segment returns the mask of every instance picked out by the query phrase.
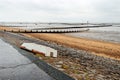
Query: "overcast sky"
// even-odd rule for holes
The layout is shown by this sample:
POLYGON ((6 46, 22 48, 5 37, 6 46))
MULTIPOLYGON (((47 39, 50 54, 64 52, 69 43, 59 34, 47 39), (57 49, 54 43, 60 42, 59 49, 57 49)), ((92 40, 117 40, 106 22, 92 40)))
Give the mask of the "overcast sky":
POLYGON ((120 0, 0 0, 0 21, 4 21, 19 22, 25 22, 23 21, 30 22, 65 22, 87 22, 85 21, 94 22, 120 22, 120 0))

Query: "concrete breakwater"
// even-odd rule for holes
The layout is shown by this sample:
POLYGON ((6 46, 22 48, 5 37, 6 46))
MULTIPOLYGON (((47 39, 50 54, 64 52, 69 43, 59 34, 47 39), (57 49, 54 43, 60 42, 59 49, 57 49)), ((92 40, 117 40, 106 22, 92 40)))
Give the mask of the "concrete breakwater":
POLYGON ((15 30, 13 29, 8 30, 4 29, 4 31, 6 31, 18 33, 32 33, 30 32, 35 33, 62 33, 77 32, 85 31, 90 30, 88 28, 103 27, 110 26, 112 25, 98 24, 66 24, 58 23, 60 24, 54 23, 45 23, 47 24, 38 23, 40 24, 36 23, 37 24, 31 23, 32 24, 28 23, 24 24, 26 23, 1 23, 0 25, 5 28, 5 27, 10 28, 17 28, 15 30))
POLYGON ((17 30, 13 29, 10 30, 4 29, 4 31, 18 33, 64 33, 75 32, 79 32, 88 31, 90 29, 85 29, 81 28, 83 29, 79 28, 69 28, 71 29, 67 28, 69 29, 66 28, 64 29, 37 29, 39 30, 35 29, 31 29, 33 30, 27 29, 15 29, 17 30))

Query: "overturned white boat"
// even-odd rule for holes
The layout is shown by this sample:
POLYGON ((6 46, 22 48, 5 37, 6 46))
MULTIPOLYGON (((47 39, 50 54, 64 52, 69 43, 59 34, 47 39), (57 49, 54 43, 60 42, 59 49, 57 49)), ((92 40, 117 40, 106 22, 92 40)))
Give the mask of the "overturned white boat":
POLYGON ((43 55, 46 56, 57 57, 57 50, 54 49, 46 46, 33 43, 23 43, 20 47, 20 48, 25 49, 34 53, 38 53, 43 55))

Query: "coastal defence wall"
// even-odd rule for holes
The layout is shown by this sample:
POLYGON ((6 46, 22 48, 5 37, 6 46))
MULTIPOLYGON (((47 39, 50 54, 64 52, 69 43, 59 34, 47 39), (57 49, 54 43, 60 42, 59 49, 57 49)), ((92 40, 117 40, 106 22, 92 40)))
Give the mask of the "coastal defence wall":
POLYGON ((63 24, 59 25, 54 25, 56 24, 52 25, 48 24, 41 25, 27 24, 17 24, 13 23, 11 24, 1 24, 2 27, 4 27, 4 31, 18 33, 64 33, 77 32, 88 31, 90 27, 91 28, 100 27, 104 27, 113 26, 111 25, 100 24, 98 25, 99 24, 95 24, 91 25, 93 24, 85 25, 87 24, 81 25, 77 25, 79 24, 73 25, 61 25, 63 24), (10 29, 5 29, 8 28, 10 29))
POLYGON ((90 29, 85 29, 81 28, 83 29, 79 28, 73 28, 71 29, 42 29, 38 30, 40 29, 36 30, 31 30, 23 29, 19 29, 15 30, 15 29, 8 30, 4 29, 4 31, 18 33, 66 33, 75 32, 79 32, 88 31, 90 29))

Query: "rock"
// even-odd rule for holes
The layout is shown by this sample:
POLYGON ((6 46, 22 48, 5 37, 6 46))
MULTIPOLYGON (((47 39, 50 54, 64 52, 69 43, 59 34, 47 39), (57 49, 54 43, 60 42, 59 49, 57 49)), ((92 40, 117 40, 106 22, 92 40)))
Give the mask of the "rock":
POLYGON ((57 68, 59 69, 58 70, 63 71, 65 70, 61 68, 57 68))
POLYGON ((89 77, 94 77, 94 74, 89 74, 89 77))
POLYGON ((90 68, 88 67, 86 67, 86 70, 90 70, 90 68))
POLYGON ((72 66, 69 68, 74 69, 75 69, 75 66, 72 66))
POLYGON ((54 65, 58 68, 61 68, 63 66, 61 65, 54 65))
POLYGON ((96 76, 96 80, 104 80, 104 76, 100 74, 96 76))
POLYGON ((96 73, 96 70, 94 69, 90 71, 94 74, 96 73))
POLYGON ((62 65, 63 63, 63 61, 60 61, 56 64, 62 65))

